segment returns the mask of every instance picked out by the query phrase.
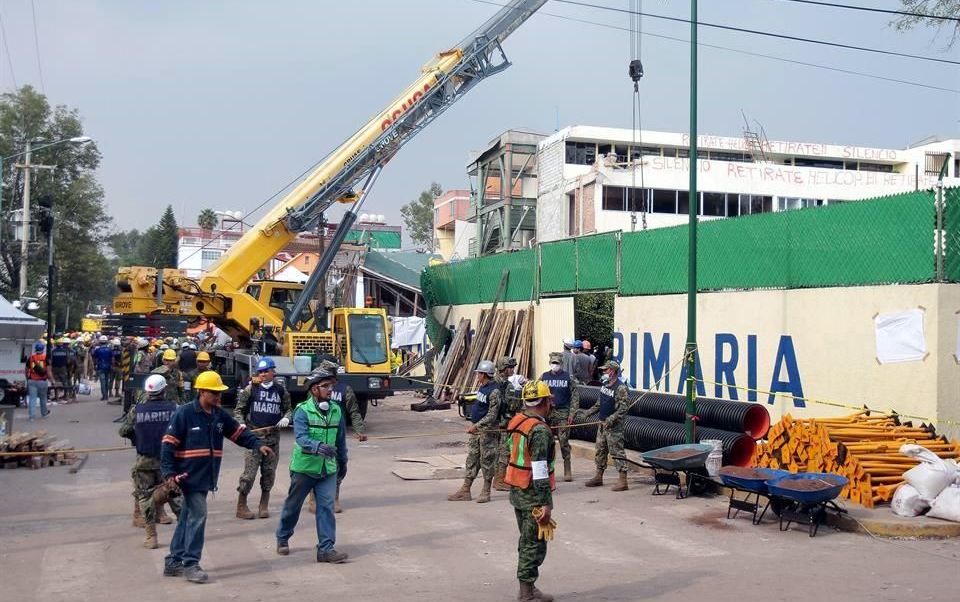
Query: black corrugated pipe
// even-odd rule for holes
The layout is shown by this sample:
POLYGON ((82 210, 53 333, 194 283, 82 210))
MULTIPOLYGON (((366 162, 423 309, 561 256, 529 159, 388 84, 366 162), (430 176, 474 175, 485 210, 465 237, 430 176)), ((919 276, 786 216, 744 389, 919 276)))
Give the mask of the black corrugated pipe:
MULTIPOLYGON (((624 430, 624 444, 627 449, 642 452, 685 443, 685 424, 652 419, 629 416, 625 419, 624 430)), ((723 441, 723 465, 748 466, 751 462, 756 444, 754 440, 745 434, 709 428, 698 427, 696 431, 698 442, 707 439, 717 439, 723 441)), ((575 426, 571 431, 571 437, 591 442, 595 441, 597 426, 575 426)), ((586 419, 575 420, 575 425, 597 420, 595 415, 586 419)))
MULTIPOLYGON (((697 410, 699 418, 698 427, 713 428, 728 431, 742 432, 756 440, 765 436, 770 426, 770 417, 766 407, 757 403, 732 401, 703 397, 697 397, 697 410)), ((686 397, 682 395, 651 391, 631 407, 629 414, 633 416, 675 422, 684 422, 686 397)), ((599 387, 579 386, 581 408, 590 408, 599 396, 599 387)), ((642 391, 630 390, 630 400, 632 404, 640 397, 642 391)))

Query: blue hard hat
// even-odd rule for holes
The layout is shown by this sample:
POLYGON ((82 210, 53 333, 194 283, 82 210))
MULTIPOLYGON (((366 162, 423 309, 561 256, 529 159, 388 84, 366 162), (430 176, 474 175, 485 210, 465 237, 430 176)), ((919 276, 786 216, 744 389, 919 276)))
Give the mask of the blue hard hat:
POLYGON ((34 351, 36 352, 40 352, 44 350, 46 345, 42 342, 37 341, 34 345, 34 351))
POLYGON ((574 348, 582 348, 582 341, 578 339, 574 341, 574 348))
POLYGON ((275 361, 268 357, 264 357, 257 363, 256 370, 258 372, 262 372, 270 370, 275 370, 276 366, 275 361))

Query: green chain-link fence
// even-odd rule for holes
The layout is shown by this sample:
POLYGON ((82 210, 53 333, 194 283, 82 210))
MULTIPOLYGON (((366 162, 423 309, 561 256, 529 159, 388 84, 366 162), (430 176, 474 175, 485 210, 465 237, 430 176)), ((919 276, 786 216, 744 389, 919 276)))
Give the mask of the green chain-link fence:
MULTIPOLYGON (((869 200, 794 211, 778 212, 704 222, 698 224, 698 284, 700 290, 823 287, 932 282, 937 279, 935 245, 937 219, 935 192, 927 190, 869 200)), ((606 290, 625 296, 686 292, 688 231, 686 225, 628 233, 607 233, 540 244, 537 248, 496 255, 427 268, 422 277, 422 291, 429 306, 492 302, 505 269, 511 272, 503 301, 521 301, 547 296, 606 290)), ((960 188, 945 189, 943 281, 960 282, 960 188)))

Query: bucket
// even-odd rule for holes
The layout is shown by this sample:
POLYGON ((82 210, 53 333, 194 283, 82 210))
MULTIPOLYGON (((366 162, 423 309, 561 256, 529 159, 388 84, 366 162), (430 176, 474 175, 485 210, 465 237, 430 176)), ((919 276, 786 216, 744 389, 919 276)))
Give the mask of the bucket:
POLYGON ((294 356, 293 360, 295 371, 299 374, 308 374, 311 370, 312 358, 309 356, 297 355, 299 356, 294 356))
POLYGON ((705 463, 705 467, 709 476, 717 476, 722 465, 723 451, 723 441, 716 439, 704 439, 699 442, 706 445, 711 445, 713 449, 708 456, 705 463))

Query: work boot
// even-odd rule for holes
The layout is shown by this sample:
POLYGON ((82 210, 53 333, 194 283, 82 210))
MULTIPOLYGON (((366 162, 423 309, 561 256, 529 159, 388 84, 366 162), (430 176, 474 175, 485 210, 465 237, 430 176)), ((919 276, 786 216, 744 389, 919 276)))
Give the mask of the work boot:
POLYGON ((236 512, 236 518, 248 520, 256 517, 247 506, 247 494, 240 493, 238 497, 236 512))
POLYGON ((344 562, 348 558, 348 554, 339 552, 334 549, 326 552, 317 551, 316 559, 318 563, 330 563, 335 564, 344 562))
POLYGON ((163 504, 155 504, 156 514, 156 522, 159 524, 172 524, 172 519, 165 512, 163 504))
POLYGON ((553 596, 540 591, 534 584, 531 584, 532 592, 533 599, 545 602, 551 602, 555 599, 553 596))
POLYGON ((192 565, 192 566, 184 568, 184 576, 187 581, 200 584, 208 582, 208 574, 198 565, 192 565))
POLYGON ((165 566, 163 572, 163 576, 176 577, 183 576, 184 572, 184 568, 182 564, 174 564, 176 565, 165 566))
POLYGON ((144 547, 148 549, 158 549, 157 533, 155 524, 150 524, 145 526, 145 538, 143 544, 144 547))
POLYGON ((509 492, 511 490, 511 486, 504 481, 506 469, 507 468, 503 467, 499 468, 495 477, 493 485, 494 489, 498 491, 505 491, 509 492))
POLYGON ((471 501, 472 499, 471 493, 472 479, 465 479, 459 490, 448 496, 448 501, 471 501))
POLYGON ((145 528, 145 523, 142 515, 138 500, 134 498, 134 510, 132 524, 133 527, 141 528, 145 528))
POLYGON ((615 492, 628 491, 627 472, 621 471, 619 475, 617 483, 610 489, 615 492))
POLYGON ((597 469, 594 477, 593 477, 585 482, 585 487, 599 487, 603 485, 603 470, 597 469))
POLYGON ((566 482, 572 482, 571 458, 564 458, 564 476, 563 480, 566 482))
POLYGON ((258 513, 258 518, 269 518, 270 514, 269 513, 268 507, 270 495, 270 491, 262 491, 262 492, 259 504, 258 513))
POLYGON ((517 596, 517 601, 531 601, 536 600, 533 593, 534 588, 532 583, 520 582, 519 592, 517 596))
POLYGON ((290 553, 288 542, 284 541, 278 541, 276 548, 277 554, 280 555, 286 556, 290 553))
POLYGON ((479 496, 476 501, 478 503, 486 503, 490 501, 491 497, 491 488, 492 482, 489 480, 484 480, 483 486, 479 496))
POLYGON ((340 503, 339 497, 340 491, 340 483, 338 482, 335 496, 334 505, 334 512, 337 514, 342 513, 342 507, 340 503))

